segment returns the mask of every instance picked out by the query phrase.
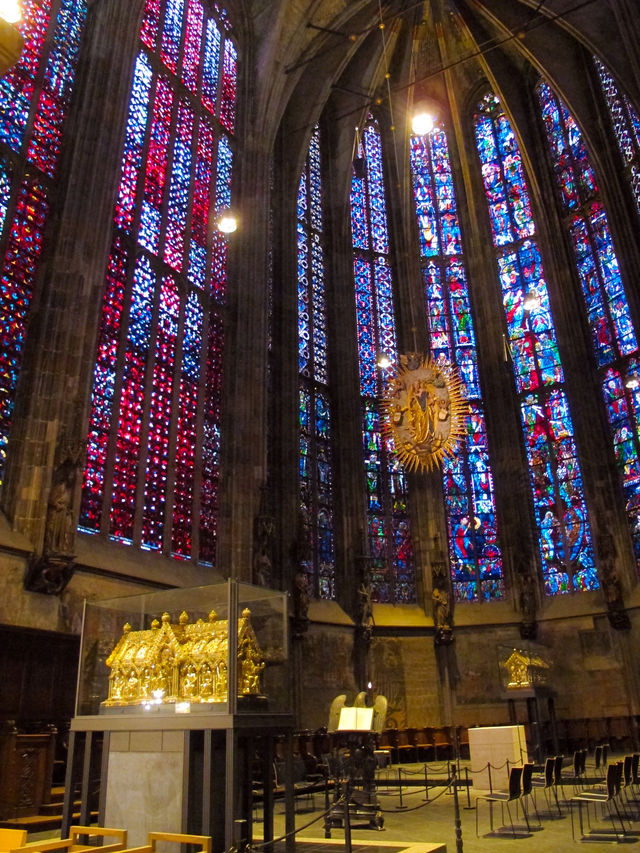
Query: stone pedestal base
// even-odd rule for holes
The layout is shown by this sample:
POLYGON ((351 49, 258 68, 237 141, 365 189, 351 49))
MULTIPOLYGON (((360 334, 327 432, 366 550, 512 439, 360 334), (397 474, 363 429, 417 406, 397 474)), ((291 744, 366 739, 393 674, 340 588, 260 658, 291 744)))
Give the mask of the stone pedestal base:
POLYGON ((184 732, 132 732, 112 733, 109 743, 105 820, 106 826, 128 827, 128 847, 141 846, 147 843, 148 831, 181 832, 184 774, 184 732))

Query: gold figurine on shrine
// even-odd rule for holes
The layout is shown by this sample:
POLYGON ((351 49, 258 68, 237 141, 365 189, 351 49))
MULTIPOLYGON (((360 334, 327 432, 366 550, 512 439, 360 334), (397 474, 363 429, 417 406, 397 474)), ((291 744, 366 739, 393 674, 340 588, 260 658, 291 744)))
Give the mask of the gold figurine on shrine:
MULTIPOLYGON (((124 625, 122 636, 107 659, 106 664, 110 669, 108 698, 101 703, 105 707, 176 703, 180 702, 199 703, 226 702, 228 690, 228 624, 226 619, 218 619, 215 611, 211 611, 206 622, 202 618, 191 624, 187 613, 183 610, 177 624, 171 624, 169 613, 162 614, 162 621, 153 620, 150 629, 133 631, 128 623, 124 625)), ((251 624, 249 609, 245 608, 238 620, 238 695, 260 695, 260 676, 264 666, 264 658, 251 624)))

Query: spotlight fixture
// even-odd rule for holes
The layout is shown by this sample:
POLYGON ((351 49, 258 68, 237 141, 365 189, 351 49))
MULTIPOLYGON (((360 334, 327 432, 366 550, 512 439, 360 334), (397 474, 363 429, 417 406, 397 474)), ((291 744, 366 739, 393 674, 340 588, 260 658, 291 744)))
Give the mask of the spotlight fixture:
POLYGON ((217 217, 217 229, 221 232, 227 234, 233 233, 237 230, 238 224, 236 217, 230 210, 225 210, 217 217))
POLYGON ((16 0, 0 0, 0 76, 2 76, 19 61, 24 45, 24 38, 15 24, 20 20, 20 11, 16 0))
POLYGON ((389 368, 393 364, 389 356, 386 352, 382 351, 378 353, 377 366, 384 370, 389 368))
POLYGON ((21 17, 21 11, 17 0, 0 0, 0 17, 10 24, 15 24, 19 22, 21 17))
POLYGON ((434 128, 436 123, 436 116, 431 112, 422 109, 413 115, 412 122, 412 130, 415 135, 422 136, 431 133, 434 128))
POLYGON ((524 298, 523 306, 525 311, 530 312, 534 311, 540 307, 540 298, 538 294, 535 290, 530 290, 525 293, 524 298))
POLYGON ((436 126, 439 120, 441 112, 440 106, 430 98, 421 97, 414 103, 411 124, 412 131, 415 135, 422 136, 426 135, 432 132, 436 126))

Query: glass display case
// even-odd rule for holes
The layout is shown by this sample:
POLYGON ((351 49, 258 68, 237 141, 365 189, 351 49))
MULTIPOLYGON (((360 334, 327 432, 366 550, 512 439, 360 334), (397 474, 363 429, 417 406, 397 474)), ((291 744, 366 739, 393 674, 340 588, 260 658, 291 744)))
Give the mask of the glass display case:
POLYGON ((509 646, 498 646, 498 665, 503 688, 507 691, 535 688, 546 685, 550 666, 547 649, 540 651, 531 647, 523 648, 517 648, 509 646))
POLYGON ((288 684, 287 598, 283 593, 230 580, 224 583, 188 589, 176 589, 86 603, 82 631, 76 710, 76 715, 187 714, 286 713, 290 711, 288 684))

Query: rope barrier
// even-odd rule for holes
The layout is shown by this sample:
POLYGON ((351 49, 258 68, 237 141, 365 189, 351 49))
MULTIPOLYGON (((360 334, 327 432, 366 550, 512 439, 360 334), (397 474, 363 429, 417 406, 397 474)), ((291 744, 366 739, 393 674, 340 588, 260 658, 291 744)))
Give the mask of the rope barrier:
MULTIPOLYGON (((339 806, 345 802, 346 798, 342 795, 338 800, 334 801, 329 809, 325 811, 302 826, 296 827, 290 832, 268 841, 264 841, 260 843, 248 845, 246 849, 257 850, 261 850, 269 846, 283 841, 290 837, 295 837, 296 834, 306 829, 319 821, 324 819, 339 806)), ((232 847, 229 851, 225 851, 225 853, 235 853, 232 847)))
POLYGON ((406 775, 420 775, 424 772, 422 769, 418 770, 410 770, 407 768, 401 768, 406 775))
MULTIPOLYGON (((434 797, 427 801, 425 801, 414 807, 405 807, 405 811, 416 811, 434 803, 452 787, 453 782, 453 778, 449 777, 447 781, 447 785, 434 797)), ((384 814, 395 814, 397 810, 384 809, 380 807, 379 810, 384 814)))

